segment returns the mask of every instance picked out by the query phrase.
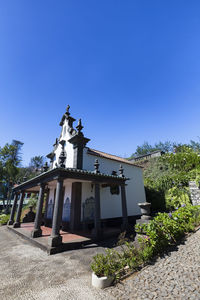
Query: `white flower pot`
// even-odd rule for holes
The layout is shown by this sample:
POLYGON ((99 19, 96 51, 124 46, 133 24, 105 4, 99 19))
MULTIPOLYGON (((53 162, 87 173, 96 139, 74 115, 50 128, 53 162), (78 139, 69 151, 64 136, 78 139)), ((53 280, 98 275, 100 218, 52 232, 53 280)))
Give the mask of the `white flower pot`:
POLYGON ((94 272, 92 274, 92 285, 97 288, 101 288, 101 289, 105 288, 109 286, 111 286, 111 284, 112 284, 114 280, 114 276, 106 277, 107 276, 103 277, 100 277, 96 276, 94 272))

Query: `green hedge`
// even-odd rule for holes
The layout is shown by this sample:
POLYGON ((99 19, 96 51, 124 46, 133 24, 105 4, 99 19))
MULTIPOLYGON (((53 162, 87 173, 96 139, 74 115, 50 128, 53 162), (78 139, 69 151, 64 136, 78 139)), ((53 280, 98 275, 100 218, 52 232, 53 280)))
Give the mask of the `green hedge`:
POLYGON ((153 254, 161 253, 166 247, 171 245, 175 243, 183 237, 187 233, 193 231, 196 226, 200 224, 200 206, 195 206, 189 205, 185 206, 184 203, 182 206, 173 212, 167 213, 160 213, 152 220, 148 224, 136 225, 136 232, 144 234, 148 237, 149 241, 149 245, 151 245, 153 249, 153 254))

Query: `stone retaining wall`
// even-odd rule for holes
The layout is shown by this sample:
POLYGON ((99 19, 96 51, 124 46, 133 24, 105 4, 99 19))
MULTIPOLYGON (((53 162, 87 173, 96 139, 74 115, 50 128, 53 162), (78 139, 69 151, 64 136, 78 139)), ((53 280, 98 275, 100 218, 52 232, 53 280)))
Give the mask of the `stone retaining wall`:
POLYGON ((189 187, 191 199, 193 205, 200 205, 200 190, 195 181, 190 181, 189 183, 189 187))

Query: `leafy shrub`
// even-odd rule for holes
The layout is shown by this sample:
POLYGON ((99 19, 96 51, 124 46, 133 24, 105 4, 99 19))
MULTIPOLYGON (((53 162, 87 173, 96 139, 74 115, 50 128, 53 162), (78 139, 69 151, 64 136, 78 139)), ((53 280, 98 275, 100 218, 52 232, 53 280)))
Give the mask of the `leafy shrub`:
POLYGON ((189 147, 182 147, 181 151, 174 153, 176 154, 171 153, 165 154, 165 155, 161 157, 161 159, 164 163, 166 160, 169 165, 171 170, 175 170, 181 172, 188 172, 198 167, 200 163, 200 158, 198 155, 198 153, 193 150, 189 147))
POLYGON ((93 257, 93 261, 91 265, 91 268, 98 277, 107 276, 114 276, 118 278, 127 271, 136 270, 145 263, 147 262, 155 255, 162 252, 167 246, 174 244, 183 237, 185 233, 193 231, 195 227, 200 224, 200 206, 184 205, 184 204, 171 213, 160 213, 152 220, 148 224, 136 225, 136 232, 140 233, 138 240, 140 246, 136 248, 133 242, 127 242, 121 247, 123 251, 119 252, 112 250, 106 250, 106 254, 98 254, 93 257))
POLYGON ((2 214, 0 216, 0 225, 4 225, 7 224, 8 220, 9 222, 10 215, 2 214))
POLYGON ((106 255, 102 254, 97 254, 97 255, 93 257, 93 263, 91 264, 91 268, 94 273, 99 277, 108 276, 113 276, 120 268, 120 262, 119 257, 120 257, 118 252, 113 250, 107 249, 106 250, 106 255))
POLYGON ((122 247, 123 250, 120 256, 121 260, 123 261, 122 266, 124 267, 128 266, 127 267, 132 270, 134 269, 137 269, 140 264, 142 263, 139 251, 140 250, 136 248, 134 244, 130 242, 126 242, 125 244, 126 245, 122 247))
POLYGON ((153 254, 156 254, 164 250, 168 246, 175 243, 183 237, 185 233, 193 230, 200 222, 200 208, 196 206, 188 205, 182 205, 182 207, 171 213, 160 213, 152 220, 147 224, 138 225, 140 224, 135 225, 136 232, 144 234, 148 237, 153 250, 153 254))
POLYGON ((153 211, 165 211, 165 203, 167 209, 172 209, 173 207, 183 203, 189 204, 190 203, 187 189, 189 180, 194 180, 198 183, 200 180, 200 157, 196 151, 194 151, 192 147, 186 145, 182 145, 176 148, 176 153, 167 153, 158 158, 151 159, 148 166, 144 171, 144 181, 146 193, 147 201, 151 203, 153 211), (183 192, 184 187, 185 191, 183 192))
POLYGON ((172 210, 176 208, 176 207, 180 207, 183 204, 187 204, 185 205, 191 204, 189 194, 188 188, 185 187, 181 185, 180 184, 177 188, 176 186, 172 188, 167 191, 166 191, 165 195, 166 203, 166 207, 168 210, 172 210))
POLYGON ((123 251, 119 252, 115 250, 111 250, 107 249, 105 254, 98 254, 93 257, 93 261, 91 265, 92 270, 98 277, 109 276, 114 276, 118 280, 121 276, 121 275, 125 274, 126 270, 137 270, 140 265, 149 260, 152 255, 152 247, 146 247, 136 248, 132 242, 127 242, 122 246, 122 250, 123 251))
POLYGON ((34 208, 32 209, 36 209, 38 199, 37 201, 37 198, 33 197, 30 197, 27 203, 26 207, 27 209, 30 205, 31 206, 34 208))

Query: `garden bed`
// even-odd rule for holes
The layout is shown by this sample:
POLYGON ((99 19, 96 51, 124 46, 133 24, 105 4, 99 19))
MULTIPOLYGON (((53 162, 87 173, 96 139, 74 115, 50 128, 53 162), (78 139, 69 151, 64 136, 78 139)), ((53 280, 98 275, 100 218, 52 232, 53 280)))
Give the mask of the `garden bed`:
POLYGON ((154 258, 159 256, 173 247, 176 247, 180 241, 190 233, 195 231, 195 229, 199 228, 200 222, 200 206, 182 205, 183 206, 170 213, 160 213, 152 220, 148 224, 136 225, 135 229, 138 234, 138 246, 133 242, 127 242, 121 246, 121 251, 107 249, 105 254, 97 254, 93 259, 91 266, 92 271, 96 274, 97 277, 109 277, 113 276, 115 278, 115 282, 124 279, 148 264, 154 258))

